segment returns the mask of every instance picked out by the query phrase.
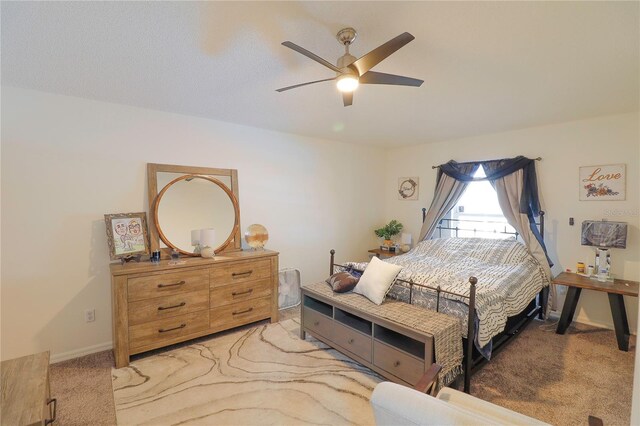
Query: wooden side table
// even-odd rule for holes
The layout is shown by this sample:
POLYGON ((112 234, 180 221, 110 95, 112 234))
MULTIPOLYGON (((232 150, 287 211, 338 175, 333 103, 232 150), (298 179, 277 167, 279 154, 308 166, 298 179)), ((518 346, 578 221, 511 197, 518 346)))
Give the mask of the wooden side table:
POLYGON ((49 369, 49 351, 41 353, 4 361, 0 364, 1 380, 0 411, 2 415, 0 422, 1 426, 10 425, 48 425, 55 422, 56 414, 57 400, 50 398, 49 369))
POLYGON ((403 253, 398 251, 394 252, 387 251, 377 248, 379 249, 374 249, 368 250, 368 253, 370 253, 379 258, 388 258, 397 256, 403 254, 403 253))
POLYGON ((594 290, 608 293, 609 302, 614 324, 618 347, 621 351, 628 351, 630 334, 623 296, 627 296, 638 297, 639 287, 639 283, 635 281, 615 279, 614 281, 601 282, 596 280, 573 273, 564 272, 553 279, 552 283, 558 285, 564 285, 568 286, 568 290, 556 332, 558 334, 564 334, 569 325, 571 324, 582 289, 594 290))

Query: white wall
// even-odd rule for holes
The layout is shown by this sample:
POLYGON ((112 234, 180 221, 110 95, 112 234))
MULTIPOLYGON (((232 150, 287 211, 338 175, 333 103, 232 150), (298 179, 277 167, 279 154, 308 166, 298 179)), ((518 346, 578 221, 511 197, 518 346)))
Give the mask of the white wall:
MULTIPOLYGON (((378 244, 371 230, 392 218, 399 219, 416 238, 421 224, 420 208, 430 204, 436 173, 430 166, 454 159, 462 161, 508 157, 520 154, 544 159, 538 165, 539 182, 547 215, 546 240, 557 271, 574 267, 577 260, 591 261, 593 250, 579 245, 579 224, 586 219, 606 218, 630 222, 628 248, 614 251, 614 273, 629 279, 640 279, 639 135, 637 114, 625 114, 391 150, 350 145, 178 115, 27 90, 2 87, 2 217, 1 322, 2 360, 50 348, 55 360, 109 347, 111 339, 108 257, 103 213, 146 211, 146 162, 167 163, 239 169, 242 228, 251 223, 262 223, 271 231, 267 247, 281 252, 281 267, 299 267, 305 283, 326 276, 329 248, 337 248, 339 259, 366 259, 366 250, 378 244), (627 163, 627 200, 618 202, 578 202, 577 175, 579 165, 627 163), (420 201, 398 201, 396 193, 397 177, 420 176, 420 201), (84 323, 83 313, 86 308, 96 308, 96 323, 84 323), (568 226, 568 217, 575 217, 576 226, 568 226)), ((606 295, 584 291, 579 308, 577 320, 612 327, 606 295)), ((636 330, 637 299, 627 299, 631 329, 636 330)))
POLYGON ((48 349, 56 360, 110 347, 111 331, 109 260, 103 213, 146 211, 146 163, 164 163, 238 169, 242 229, 252 223, 263 223, 271 233, 267 248, 281 251, 280 266, 301 268, 304 283, 327 276, 330 248, 336 248, 339 259, 366 259, 366 250, 377 243, 372 231, 383 219, 378 193, 384 181, 379 172, 383 167, 384 151, 223 123, 216 121, 7 87, 2 87, 2 261, 1 316, 2 360, 48 349), (82 314, 86 308, 96 308, 96 322, 85 323, 82 314))
MULTIPOLYGON (((504 158, 523 155, 533 158, 540 156, 544 159, 537 164, 539 187, 546 212, 545 240, 551 257, 556 265, 553 269, 554 275, 568 268, 575 270, 577 261, 593 262, 594 250, 580 245, 580 225, 583 220, 604 218, 629 223, 627 250, 613 250, 613 273, 622 278, 640 280, 640 253, 639 148, 639 114, 633 113, 591 119, 495 134, 389 150, 387 164, 394 166, 388 168, 386 183, 386 220, 399 219, 417 239, 421 223, 421 208, 430 206, 437 173, 430 167, 453 159, 460 162, 478 160, 504 158), (578 201, 578 167, 584 165, 627 163, 627 201, 578 201), (397 195, 397 179, 401 176, 420 176, 419 201, 399 201, 397 195), (569 226, 569 217, 575 218, 575 226, 569 226)), ((595 324, 609 328, 613 327, 606 294, 583 290, 578 308, 577 321, 595 324)), ((625 297, 631 330, 636 331, 638 299, 625 297)))

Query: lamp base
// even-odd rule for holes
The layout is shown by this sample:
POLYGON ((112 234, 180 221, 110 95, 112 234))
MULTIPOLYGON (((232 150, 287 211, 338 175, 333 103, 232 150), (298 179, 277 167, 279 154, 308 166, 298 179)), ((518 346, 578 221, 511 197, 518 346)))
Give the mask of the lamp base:
POLYGON ((201 257, 206 258, 212 258, 215 256, 215 252, 213 248, 208 246, 201 248, 200 253, 201 257))

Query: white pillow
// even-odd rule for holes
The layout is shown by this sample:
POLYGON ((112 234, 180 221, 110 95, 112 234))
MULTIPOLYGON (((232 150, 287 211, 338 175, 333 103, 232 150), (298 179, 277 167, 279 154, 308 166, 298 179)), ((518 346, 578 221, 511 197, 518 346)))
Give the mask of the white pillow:
POLYGON ((382 303, 386 295, 402 268, 400 266, 381 261, 378 257, 373 257, 365 269, 363 274, 353 292, 363 295, 374 303, 378 305, 382 303))

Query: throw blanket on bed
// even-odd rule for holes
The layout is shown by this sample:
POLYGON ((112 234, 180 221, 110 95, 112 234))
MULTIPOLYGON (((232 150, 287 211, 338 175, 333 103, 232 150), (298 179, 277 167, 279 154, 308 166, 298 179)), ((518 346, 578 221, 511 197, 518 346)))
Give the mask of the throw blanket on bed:
MULTIPOLYGON (((541 266, 528 252, 524 245, 514 240, 507 240, 472 238, 449 238, 422 241, 407 254, 384 260, 390 263, 400 265, 403 269, 398 278, 435 287, 440 285, 441 289, 469 296, 469 276, 478 277, 476 288, 476 314, 479 322, 477 341, 482 348, 489 343, 492 337, 503 331, 508 317, 520 313, 544 286, 549 286, 549 281, 541 266)), ((440 297, 445 297, 468 304, 467 298, 442 293, 440 297)), ((347 265, 364 270, 368 263, 348 263, 347 265)))

